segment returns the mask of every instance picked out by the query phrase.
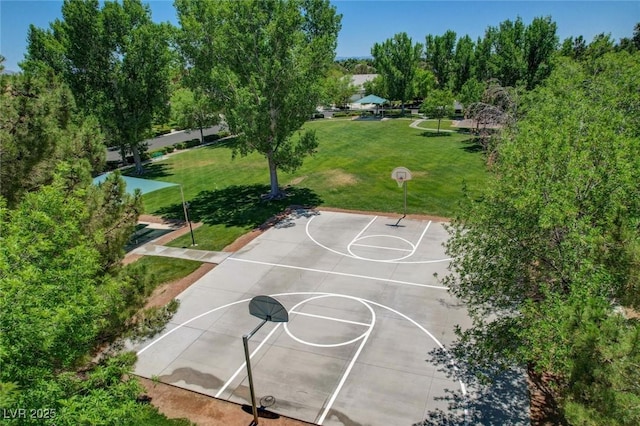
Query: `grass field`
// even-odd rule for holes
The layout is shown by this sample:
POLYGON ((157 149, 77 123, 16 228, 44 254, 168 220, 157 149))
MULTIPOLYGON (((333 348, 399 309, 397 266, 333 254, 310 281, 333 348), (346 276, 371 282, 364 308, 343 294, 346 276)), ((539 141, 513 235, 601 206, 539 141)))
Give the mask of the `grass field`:
MULTIPOLYGON (((246 231, 259 225, 272 215, 293 204, 333 207, 349 209, 401 213, 403 208, 403 192, 389 176, 394 167, 403 166, 412 170, 413 180, 408 183, 408 213, 452 216, 461 195, 464 181, 472 192, 484 184, 486 173, 482 152, 469 135, 454 133, 440 133, 411 128, 409 119, 397 119, 388 121, 324 120, 306 123, 305 128, 315 130, 320 142, 318 152, 305 160, 304 165, 293 174, 279 173, 280 186, 289 186, 289 198, 280 201, 264 202, 259 196, 269 191, 269 179, 266 159, 257 154, 231 159, 231 149, 223 145, 204 147, 173 155, 169 159, 148 165, 145 177, 182 184, 186 200, 190 203, 191 218, 195 221, 203 221, 206 225, 196 231, 196 241, 201 249, 218 250, 246 231)), ((175 187, 144 195, 146 212, 172 217, 182 217, 179 188, 175 187)), ((173 242, 175 246, 190 245, 190 236, 173 242)), ((437 128, 437 121, 422 122, 422 127, 437 128)), ((443 119, 441 128, 448 129, 450 122, 443 119)))

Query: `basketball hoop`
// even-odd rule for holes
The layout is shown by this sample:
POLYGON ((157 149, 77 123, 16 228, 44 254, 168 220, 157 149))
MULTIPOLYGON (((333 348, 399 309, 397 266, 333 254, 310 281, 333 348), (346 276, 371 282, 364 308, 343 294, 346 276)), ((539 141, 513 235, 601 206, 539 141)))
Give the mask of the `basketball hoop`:
POLYGON ((397 167, 392 171, 391 178, 395 180, 398 184, 398 187, 402 187, 404 183, 412 178, 411 173, 407 168, 403 167, 397 167))
POLYGON ((397 167, 392 171, 391 178, 396 180, 399 188, 404 188, 404 213, 402 217, 398 221, 395 225, 391 225, 397 227, 402 219, 406 217, 407 211, 407 187, 406 182, 412 179, 411 172, 407 168, 403 167, 397 167))

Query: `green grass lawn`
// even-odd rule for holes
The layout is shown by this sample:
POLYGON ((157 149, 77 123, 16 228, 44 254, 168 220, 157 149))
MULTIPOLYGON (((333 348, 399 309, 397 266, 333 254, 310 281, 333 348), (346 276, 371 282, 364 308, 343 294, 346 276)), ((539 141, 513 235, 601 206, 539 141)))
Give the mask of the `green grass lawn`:
POLYGON ((185 277, 192 273, 202 265, 202 262, 184 259, 172 258, 156 256, 145 256, 136 261, 136 263, 145 265, 152 276, 152 285, 153 287, 185 277))
MULTIPOLYGON (((184 152, 148 166, 144 177, 183 184, 185 199, 190 202, 191 220, 204 222, 206 226, 195 231, 198 249, 218 250, 246 231, 263 223, 266 219, 292 204, 334 207, 349 209, 401 213, 403 208, 403 192, 390 177, 391 171, 398 166, 408 167, 413 172, 413 180, 408 183, 408 213, 452 216, 462 195, 463 181, 473 191, 483 186, 487 175, 484 160, 477 144, 467 135, 455 133, 438 134, 409 127, 409 118, 385 121, 322 120, 306 123, 305 128, 315 130, 320 142, 318 151, 314 156, 306 158, 303 166, 293 174, 279 172, 280 186, 289 186, 290 197, 285 200, 266 202, 259 197, 270 189, 266 158, 257 154, 231 159, 231 149, 223 145, 204 147, 184 152)), ((179 189, 175 187, 144 195, 145 210, 149 213, 178 218, 183 217, 179 189)), ((190 245, 190 237, 186 236, 184 241, 173 241, 176 246, 190 245)), ((422 122, 423 127, 437 126, 437 122, 422 122)), ((447 128, 450 122, 443 120, 441 128, 447 128)))
MULTIPOLYGON (((420 123, 419 126, 422 128, 437 130, 438 128, 438 119, 428 119, 420 123)), ((452 130, 457 131, 458 129, 451 126, 453 120, 446 119, 442 119, 440 125, 440 130, 452 130)))

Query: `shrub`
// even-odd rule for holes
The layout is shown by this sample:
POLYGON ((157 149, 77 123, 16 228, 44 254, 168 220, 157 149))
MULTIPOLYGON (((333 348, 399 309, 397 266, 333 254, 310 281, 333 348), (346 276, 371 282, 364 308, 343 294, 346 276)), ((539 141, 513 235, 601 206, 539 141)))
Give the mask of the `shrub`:
POLYGON ((199 139, 195 138, 197 139, 192 139, 186 142, 185 143, 185 147, 188 148, 189 148, 200 145, 200 139, 199 139))
POLYGON ((220 139, 220 138, 219 134, 213 134, 209 135, 205 135, 204 138, 204 142, 207 143, 215 142, 216 140, 220 139))
POLYGON ((154 137, 157 137, 166 134, 170 133, 172 129, 171 128, 170 126, 164 124, 162 125, 153 125, 152 128, 152 132, 154 137))

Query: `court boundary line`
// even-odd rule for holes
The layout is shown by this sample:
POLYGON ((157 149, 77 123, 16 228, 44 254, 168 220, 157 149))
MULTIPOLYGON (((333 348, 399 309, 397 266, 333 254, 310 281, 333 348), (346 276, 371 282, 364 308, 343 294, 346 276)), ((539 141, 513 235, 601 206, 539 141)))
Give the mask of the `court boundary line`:
MULTIPOLYGON (((369 304, 385 309, 397 315, 411 323, 424 333, 451 357, 449 363, 455 372, 459 371, 453 358, 450 353, 434 335, 416 321, 395 309, 377 302, 359 297, 336 293, 316 292, 288 292, 284 293, 271 294, 272 297, 287 296, 306 296, 315 295, 315 297, 310 298, 298 303, 296 307, 306 301, 329 297, 343 297, 359 301, 370 308, 369 304)), ((218 310, 227 308, 234 305, 250 301, 250 298, 246 298, 212 309, 180 324, 165 334, 154 340, 135 354, 139 355, 155 344, 174 332, 194 321, 218 310)), ((246 366, 246 362, 243 362, 241 366, 234 374, 216 394, 215 397, 220 398, 221 393, 225 391, 231 383, 246 366)), ((342 387, 341 385, 339 390, 337 387, 329 403, 325 408, 323 416, 318 424, 321 425, 336 399, 342 387)), ((280 322, 274 328, 250 355, 250 359, 254 356, 279 328, 280 322)), ((367 332, 355 339, 351 343, 361 339, 366 343, 375 323, 375 313, 373 313, 374 317, 374 321, 367 332)), ((466 398, 468 392, 465 384, 461 379, 457 379, 464 398, 466 398)), ((362 343, 356 355, 358 355, 364 345, 362 343)), ((465 407, 464 412, 465 416, 468 416, 468 411, 465 407)), ((346 380, 344 374, 341 383, 346 380)))
MULTIPOLYGON (((421 243, 424 236, 432 222, 430 219, 416 245, 403 238, 391 235, 376 235, 380 236, 398 238, 406 242, 413 247, 413 251, 410 255, 396 259, 386 260, 371 259, 358 256, 350 252, 349 248, 362 234, 379 216, 375 216, 354 238, 347 246, 349 253, 345 253, 327 246, 321 243, 313 237, 310 231, 310 225, 317 216, 313 216, 306 222, 305 231, 308 238, 315 244, 324 249, 339 255, 365 261, 381 263, 408 264, 428 264, 452 261, 452 258, 448 258, 422 261, 405 261, 403 260, 413 255, 421 243)), ((372 236, 365 236, 364 238, 368 238, 372 236)))
POLYGON ((334 271, 323 270, 298 266, 274 263, 240 258, 232 257, 228 257, 226 261, 235 261, 258 264, 268 266, 277 267, 300 270, 342 276, 387 282, 397 284, 413 286, 427 288, 431 288, 439 290, 449 290, 449 287, 415 283, 406 281, 396 280, 388 278, 382 278, 334 271))

